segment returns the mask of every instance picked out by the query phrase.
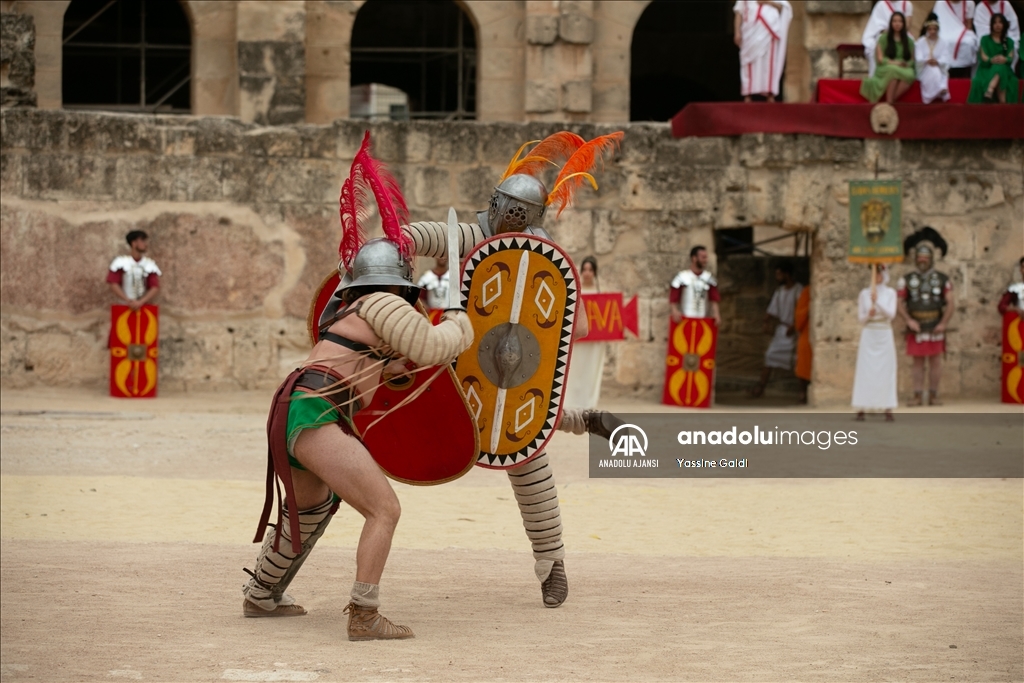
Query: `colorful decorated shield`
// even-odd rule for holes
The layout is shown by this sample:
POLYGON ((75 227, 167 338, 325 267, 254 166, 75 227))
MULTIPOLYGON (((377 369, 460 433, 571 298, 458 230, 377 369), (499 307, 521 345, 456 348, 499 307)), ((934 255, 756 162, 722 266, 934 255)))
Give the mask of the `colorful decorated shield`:
POLYGON ((714 377, 715 357, 718 331, 712 319, 696 318, 684 318, 678 323, 671 323, 666 361, 666 375, 662 403, 668 405, 703 408, 710 407, 714 377))
POLYGON ((480 434, 479 466, 500 469, 521 465, 541 453, 559 418, 564 384, 568 368, 577 303, 577 274, 571 260, 553 242, 531 235, 517 234, 495 236, 477 245, 464 262, 461 281, 462 299, 474 327, 474 343, 457 360, 456 372, 480 434))
POLYGON ((151 398, 157 396, 158 320, 158 306, 147 304, 137 311, 125 305, 115 305, 111 307, 110 353, 111 357, 110 376, 110 395, 115 397, 138 398, 151 398))
MULTIPOLYGON (((368 451, 387 476, 405 483, 417 485, 432 485, 448 482, 464 475, 475 463, 480 439, 451 366, 424 367, 411 374, 401 374, 390 378, 385 374, 383 383, 374 393, 371 402, 354 416, 355 427, 368 451)), ((319 340, 319 322, 340 282, 339 274, 335 272, 326 277, 314 296, 307 319, 311 344, 319 340)))
POLYGON ((1001 393, 1002 403, 1024 404, 1024 320, 1018 312, 1009 311, 1004 314, 1003 322, 1002 347, 1002 372, 1001 393))

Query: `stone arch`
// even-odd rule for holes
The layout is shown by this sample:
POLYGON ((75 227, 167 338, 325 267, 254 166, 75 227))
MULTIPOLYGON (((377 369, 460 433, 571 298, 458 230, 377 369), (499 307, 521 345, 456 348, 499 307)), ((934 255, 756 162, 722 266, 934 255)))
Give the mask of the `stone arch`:
POLYGON ((62 43, 64 15, 71 0, 21 0, 18 4, 18 11, 32 16, 35 28, 35 88, 37 96, 37 106, 41 109, 60 109, 62 105, 62 43))
POLYGON ((525 117, 525 3, 508 0, 460 0, 459 4, 467 13, 477 30, 477 119, 481 121, 522 121, 525 117))
MULTIPOLYGON (((476 24, 468 14, 464 5, 453 0, 368 0, 359 9, 351 30, 350 55, 350 75, 354 94, 360 85, 375 83, 397 88, 408 101, 409 114, 414 117, 443 118, 474 118, 476 106, 476 24)), ((350 106, 350 115, 356 115, 356 105, 354 101, 350 106)))
POLYGON ((238 115, 237 3, 205 0, 181 0, 192 27, 191 99, 193 115, 238 115))
POLYGON ((730 3, 682 3, 669 0, 652 0, 635 23, 630 46, 630 120, 668 120, 689 101, 726 101, 739 99, 739 56, 733 40, 733 12, 730 3))
POLYGON ((634 30, 638 20, 652 0, 619 0, 612 2, 595 2, 594 7, 595 36, 592 44, 594 68, 592 120, 596 122, 624 122, 630 119, 630 89, 631 47, 634 30))
POLYGON ((171 2, 119 0, 113 3, 96 0, 73 0, 65 7, 62 24, 62 106, 149 112, 162 111, 193 113, 191 96, 193 23, 190 10, 180 1, 171 2))

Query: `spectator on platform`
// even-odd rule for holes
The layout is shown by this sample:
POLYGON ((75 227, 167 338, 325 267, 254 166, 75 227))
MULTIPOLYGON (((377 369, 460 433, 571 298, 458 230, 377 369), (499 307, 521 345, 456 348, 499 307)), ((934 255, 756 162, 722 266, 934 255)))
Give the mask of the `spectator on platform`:
POLYGON ((1011 71, 1015 71, 1019 55, 1021 33, 1018 17, 1012 4, 1007 0, 997 0, 993 2, 988 0, 982 0, 977 4, 974 21, 975 29, 980 41, 982 37, 990 33, 991 17, 995 14, 1002 14, 1009 23, 1008 36, 1013 39, 1018 51, 1011 65, 1011 71))
POLYGON ((974 29, 974 20, 976 3, 972 0, 936 0, 932 13, 936 14, 940 25, 940 38, 951 45, 953 50, 949 74, 951 78, 969 78, 976 61, 979 42, 974 29))
POLYGON ((915 54, 917 77, 920 82, 922 101, 926 104, 936 101, 944 102, 950 100, 948 71, 952 50, 948 43, 941 40, 938 21, 935 13, 930 13, 923 26, 921 36, 915 44, 915 54))
POLYGON ((906 17, 900 12, 895 12, 891 16, 888 31, 880 37, 876 46, 876 59, 877 65, 874 76, 862 81, 860 92, 863 97, 871 102, 878 102, 884 95, 886 103, 893 104, 911 87, 915 80, 914 55, 914 42, 909 36, 906 25, 906 17))
POLYGON ((738 0, 734 6, 734 42, 740 48, 741 92, 745 102, 750 102, 753 96, 764 96, 768 102, 774 102, 779 93, 782 74, 784 70, 789 26, 793 15, 792 7, 787 0, 738 0))
POLYGON ((993 102, 997 100, 1001 103, 1016 103, 1018 99, 1018 82, 1010 67, 1015 54, 1015 42, 1007 35, 1009 23, 1005 16, 997 13, 992 15, 990 26, 990 33, 982 38, 979 53, 978 69, 972 82, 968 102, 973 103, 993 102))
POLYGON ((864 53, 869 65, 868 76, 873 76, 876 68, 876 46, 881 35, 887 31, 892 14, 897 11, 901 12, 908 23, 913 13, 913 3, 909 0, 882 0, 874 5, 868 22, 862 35, 862 43, 864 47, 864 53))

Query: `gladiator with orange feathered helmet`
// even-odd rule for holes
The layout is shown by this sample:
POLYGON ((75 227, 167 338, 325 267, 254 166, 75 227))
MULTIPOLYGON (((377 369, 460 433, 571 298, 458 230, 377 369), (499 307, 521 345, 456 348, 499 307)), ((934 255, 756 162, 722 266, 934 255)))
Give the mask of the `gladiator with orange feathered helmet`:
MULTIPOLYGON (((477 213, 478 223, 458 223, 459 255, 464 260, 481 243, 499 235, 522 234, 554 242, 542 225, 548 208, 554 208, 556 215, 572 204, 578 190, 587 185, 597 191, 598 185, 593 173, 618 146, 623 137, 623 132, 616 132, 587 141, 573 132, 561 131, 539 141, 527 142, 519 148, 499 180, 486 209, 477 213), (541 178, 552 173, 554 177, 550 191, 541 178)), ((559 607, 568 597, 568 583, 564 566, 565 549, 562 540, 562 526, 554 475, 547 454, 542 451, 523 464, 506 468, 532 549, 535 562, 534 571, 541 584, 542 604, 549 608, 559 607)), ((555 429, 576 434, 592 433, 607 438, 622 421, 605 411, 563 409, 555 429)), ((424 221, 402 226, 412 242, 417 255, 435 258, 448 255, 448 224, 441 222, 424 221)), ((586 335, 585 311, 579 310, 574 336, 586 335)), ((458 273, 459 263, 449 263, 458 273)))

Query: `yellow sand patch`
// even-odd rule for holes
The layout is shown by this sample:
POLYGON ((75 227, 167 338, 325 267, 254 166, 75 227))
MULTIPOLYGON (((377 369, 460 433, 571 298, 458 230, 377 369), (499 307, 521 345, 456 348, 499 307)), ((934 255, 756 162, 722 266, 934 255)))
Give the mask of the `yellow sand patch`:
MULTIPOLYGON (((1023 519, 1021 482, 982 480, 877 480, 697 482, 683 481, 655 486, 592 482, 573 483, 560 489, 567 546, 573 552, 698 556, 809 556, 859 559, 897 556, 992 559, 1021 556, 1023 519)), ((248 543, 262 507, 263 487, 257 482, 111 477, 5 476, 0 477, 0 536, 9 539, 68 540, 118 540, 138 542, 248 543)), ((419 487, 395 485, 404 509, 394 546, 413 549, 503 549, 527 551, 528 547, 511 491, 498 487, 459 486, 419 487)), ((337 546, 354 546, 363 520, 345 505, 320 542, 337 546)))

